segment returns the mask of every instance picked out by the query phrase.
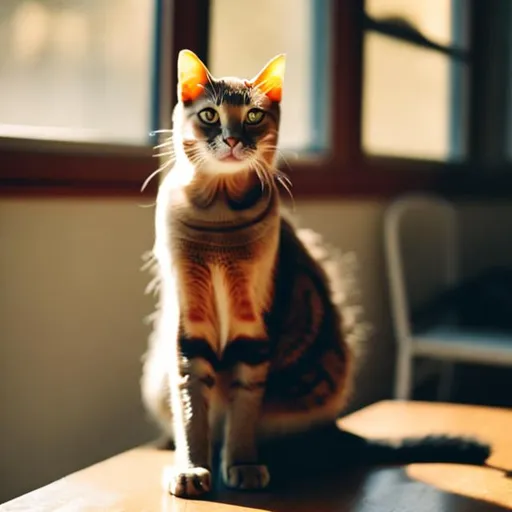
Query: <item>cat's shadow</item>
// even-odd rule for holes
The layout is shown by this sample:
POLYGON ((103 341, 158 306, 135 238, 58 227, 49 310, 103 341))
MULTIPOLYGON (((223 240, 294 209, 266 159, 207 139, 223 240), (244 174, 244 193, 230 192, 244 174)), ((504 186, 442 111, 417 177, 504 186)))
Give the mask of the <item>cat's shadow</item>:
MULTIPOLYGON (((438 503, 437 512, 462 510, 480 512, 493 512, 509 510, 498 505, 450 493, 411 479, 401 466, 377 466, 366 449, 366 440, 354 434, 334 428, 318 432, 292 436, 265 444, 261 448, 262 459, 268 464, 272 478, 270 487, 261 492, 231 491, 222 484, 219 471, 215 471, 215 483, 213 492, 204 498, 205 501, 228 504, 262 511, 289 512, 308 511, 317 512, 334 510, 338 511, 397 510, 431 511, 433 500, 438 503)), ((219 468, 220 456, 217 448, 214 459, 214 467, 219 468)))

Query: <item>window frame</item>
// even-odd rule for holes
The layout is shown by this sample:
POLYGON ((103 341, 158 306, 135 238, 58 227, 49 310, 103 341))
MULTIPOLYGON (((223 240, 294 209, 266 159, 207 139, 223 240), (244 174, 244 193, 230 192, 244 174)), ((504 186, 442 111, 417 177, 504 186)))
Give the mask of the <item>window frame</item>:
MULTIPOLYGON (((512 165, 499 163, 491 166, 476 158, 464 163, 453 163, 363 155, 361 139, 363 68, 364 0, 359 0, 332 1, 331 32, 333 36, 331 58, 331 85, 337 89, 331 104, 330 151, 325 154, 291 160, 281 168, 289 174, 293 185, 292 190, 295 198, 388 198, 407 192, 430 192, 459 197, 512 197, 512 165)), ((0 138, 0 195, 6 196, 131 196, 135 197, 154 196, 157 188, 156 179, 141 193, 141 187, 145 178, 158 167, 150 147, 140 147, 24 140, 0 138)), ((178 51, 182 48, 192 49, 207 63, 207 54, 210 0, 193 0, 181 1, 159 0, 157 7, 161 24, 156 30, 162 50, 171 49, 160 61, 154 77, 159 96, 159 109, 154 107, 154 124, 169 128, 172 105, 176 102, 175 65, 178 51)), ((484 87, 478 79, 478 59, 471 74, 469 143, 478 139, 478 113, 483 109, 479 88, 484 87)), ((471 0, 471 9, 480 9, 479 16, 473 16, 470 29, 473 43, 480 32, 485 18, 478 0, 471 0)))

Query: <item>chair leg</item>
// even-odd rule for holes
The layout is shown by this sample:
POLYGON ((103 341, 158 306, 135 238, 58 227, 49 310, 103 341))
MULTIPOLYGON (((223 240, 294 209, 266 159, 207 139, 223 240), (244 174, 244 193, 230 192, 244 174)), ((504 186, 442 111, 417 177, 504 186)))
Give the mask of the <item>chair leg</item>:
POLYGON ((449 361, 441 361, 441 369, 438 388, 437 393, 437 399, 440 401, 445 402, 449 401, 451 396, 452 386, 454 378, 454 363, 449 361))
POLYGON ((397 359, 396 375, 395 380, 395 398, 401 400, 407 400, 411 398, 412 394, 412 375, 413 357, 407 352, 403 353, 400 353, 397 359))

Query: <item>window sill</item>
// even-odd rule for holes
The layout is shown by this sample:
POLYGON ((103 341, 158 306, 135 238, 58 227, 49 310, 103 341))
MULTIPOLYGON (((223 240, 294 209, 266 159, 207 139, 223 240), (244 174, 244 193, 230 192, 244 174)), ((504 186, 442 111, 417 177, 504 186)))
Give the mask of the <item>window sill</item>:
POLYGON ((388 158, 366 158, 363 162, 352 164, 326 160, 315 164, 298 162, 292 166, 289 175, 293 184, 292 191, 296 198, 340 199, 347 198, 387 199, 407 193, 429 192, 455 198, 512 198, 512 166, 490 167, 462 164, 449 164, 437 162, 388 158))
POLYGON ((0 196, 143 196, 154 195, 156 191, 156 179, 141 193, 141 188, 144 181, 157 167, 157 160, 151 156, 152 150, 148 147, 121 146, 39 141, 15 141, 11 140, 6 143, 4 138, 0 143, 0 196))
MULTIPOLYGON (((151 148, 95 145, 72 143, 53 143, 30 141, 10 141, 0 140, 0 196, 57 196, 150 197, 156 194, 158 180, 152 180, 145 190, 140 191, 145 179, 157 168, 158 160, 153 157, 151 148)), ((293 184, 291 188, 295 199, 314 199, 389 198, 409 192, 432 192, 454 197, 495 198, 512 198, 512 170, 510 166, 499 168, 485 168, 474 166, 384 158, 368 158, 356 165, 317 157, 296 159, 288 158, 288 165, 283 164, 282 169, 287 172, 293 184)))

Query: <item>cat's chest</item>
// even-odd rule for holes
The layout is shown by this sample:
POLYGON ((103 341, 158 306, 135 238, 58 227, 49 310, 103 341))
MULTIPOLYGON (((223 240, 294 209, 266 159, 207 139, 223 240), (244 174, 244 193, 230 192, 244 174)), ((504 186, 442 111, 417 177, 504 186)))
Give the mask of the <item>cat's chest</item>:
POLYGON ((212 308, 216 317, 219 353, 223 352, 229 341, 245 336, 252 338, 260 338, 265 335, 264 314, 270 307, 273 295, 272 275, 273 277, 271 257, 265 257, 247 266, 243 265, 237 268, 214 265, 209 266, 212 293, 210 298, 204 298, 212 301, 212 308))
POLYGON ((169 226, 169 239, 174 252, 195 260, 200 260, 207 264, 218 265, 228 265, 233 262, 255 260, 265 244, 265 239, 278 229, 279 222, 277 201, 270 197, 265 200, 259 201, 253 208, 237 211, 232 210, 220 201, 213 205, 207 210, 202 210, 188 205, 182 208, 177 208, 171 212, 169 226))
POLYGON ((215 189, 198 187, 191 189, 181 188, 173 190, 170 197, 170 208, 179 216, 187 219, 191 224, 211 226, 216 225, 220 226, 239 223, 252 218, 265 209, 271 199, 272 193, 271 189, 263 189, 260 184, 246 190, 239 195, 235 195, 222 185, 215 189))

